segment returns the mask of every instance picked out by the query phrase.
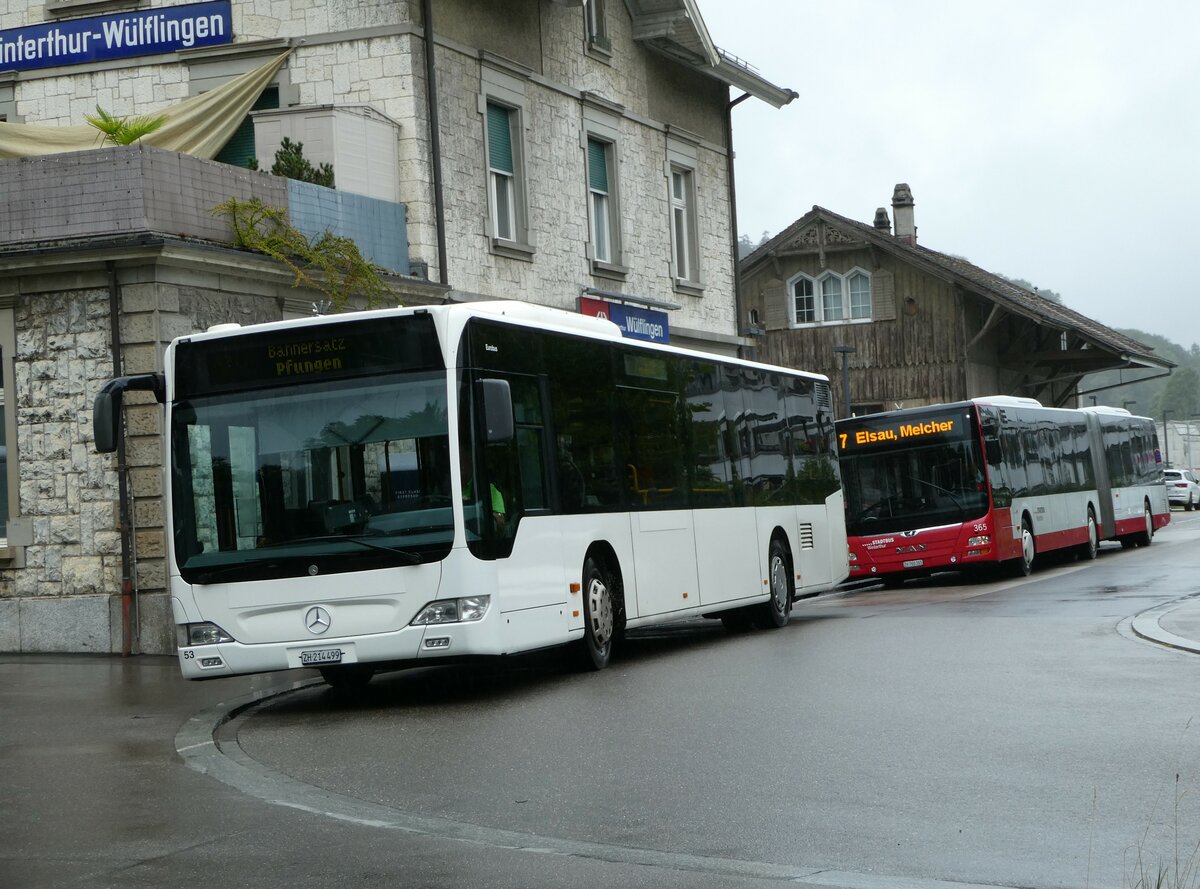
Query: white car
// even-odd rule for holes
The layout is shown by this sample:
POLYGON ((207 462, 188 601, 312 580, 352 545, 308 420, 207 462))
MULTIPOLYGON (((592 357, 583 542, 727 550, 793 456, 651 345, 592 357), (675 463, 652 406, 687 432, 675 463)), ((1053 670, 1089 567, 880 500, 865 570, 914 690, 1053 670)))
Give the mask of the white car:
POLYGON ((1190 470, 1181 470, 1169 469, 1164 471, 1164 480, 1167 488, 1168 498, 1171 504, 1180 503, 1188 512, 1200 506, 1200 482, 1190 470))

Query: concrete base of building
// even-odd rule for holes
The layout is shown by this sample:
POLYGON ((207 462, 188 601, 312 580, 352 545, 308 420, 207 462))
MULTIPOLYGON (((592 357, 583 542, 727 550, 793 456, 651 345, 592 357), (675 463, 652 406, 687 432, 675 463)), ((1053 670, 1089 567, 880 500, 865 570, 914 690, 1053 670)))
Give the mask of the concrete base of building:
MULTIPOLYGON (((124 604, 121 595, 88 595, 67 597, 32 597, 0 599, 0 653, 119 653, 123 650, 124 632, 124 604)), ((131 604, 130 620, 133 653, 168 655, 175 654, 175 631, 167 594, 139 594, 131 604)))

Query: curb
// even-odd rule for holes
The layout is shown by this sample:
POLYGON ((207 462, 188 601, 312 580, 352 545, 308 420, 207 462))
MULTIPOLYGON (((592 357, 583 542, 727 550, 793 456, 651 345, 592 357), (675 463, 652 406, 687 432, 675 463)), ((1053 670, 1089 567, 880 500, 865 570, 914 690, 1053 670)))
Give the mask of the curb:
POLYGON ((1135 635, 1147 641, 1189 653, 1200 654, 1200 642, 1179 636, 1164 629, 1160 623, 1162 617, 1197 600, 1197 594, 1185 598, 1150 609, 1135 616, 1131 622, 1131 629, 1135 635))

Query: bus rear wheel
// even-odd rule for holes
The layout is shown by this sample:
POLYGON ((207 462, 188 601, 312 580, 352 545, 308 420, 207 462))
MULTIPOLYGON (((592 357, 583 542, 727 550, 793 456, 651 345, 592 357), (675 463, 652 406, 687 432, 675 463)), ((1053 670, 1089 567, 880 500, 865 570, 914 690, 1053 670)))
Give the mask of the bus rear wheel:
POLYGON ((1135 543, 1139 546, 1150 546, 1152 542, 1154 530, 1152 513, 1149 506, 1147 505, 1144 512, 1144 530, 1135 535, 1135 543))
POLYGON ((771 543, 768 556, 768 582, 770 597, 766 602, 754 609, 753 618, 755 625, 762 629, 783 628, 789 621, 794 595, 792 583, 791 565, 786 546, 776 537, 771 543))
POLYGON ((606 668, 610 662, 616 627, 616 609, 614 581, 611 574, 603 563, 590 556, 585 561, 583 571, 584 613, 584 638, 581 643, 582 665, 587 669, 598 671, 606 668))
POLYGON ((1093 560, 1097 558, 1098 554, 1099 542, 1098 531, 1093 510, 1089 507, 1087 515, 1087 528, 1088 540, 1078 548, 1078 553, 1080 558, 1084 560, 1093 560))

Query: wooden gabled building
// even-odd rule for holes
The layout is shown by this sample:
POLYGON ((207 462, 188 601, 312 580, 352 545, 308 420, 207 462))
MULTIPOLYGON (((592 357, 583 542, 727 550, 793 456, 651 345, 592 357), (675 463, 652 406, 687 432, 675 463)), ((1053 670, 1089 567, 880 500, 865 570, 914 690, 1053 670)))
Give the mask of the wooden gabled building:
POLYGON ((1032 397, 1047 405, 1072 406, 1078 404, 1080 380, 1087 374, 1114 368, 1145 368, 1166 371, 1175 366, 1148 347, 1069 308, 951 254, 939 252, 918 244, 910 188, 900 183, 893 194, 894 233, 886 208, 879 209, 871 226, 817 206, 745 258, 740 265, 742 304, 752 333, 758 337, 757 357, 763 361, 826 373, 834 383, 839 415, 857 414, 999 394, 1032 397), (848 347, 849 413, 844 403, 841 347, 848 347))

